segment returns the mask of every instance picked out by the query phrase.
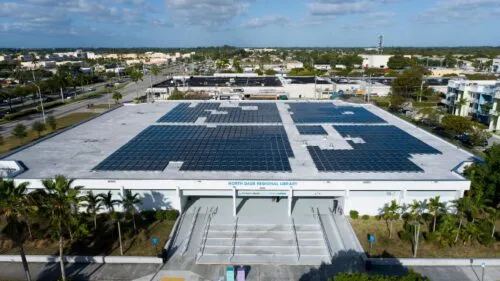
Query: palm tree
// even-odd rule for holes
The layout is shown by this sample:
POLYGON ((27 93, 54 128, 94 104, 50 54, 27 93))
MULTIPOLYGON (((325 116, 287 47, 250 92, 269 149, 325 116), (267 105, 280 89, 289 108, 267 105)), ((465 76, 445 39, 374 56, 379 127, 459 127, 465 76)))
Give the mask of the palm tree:
POLYGON ((389 239, 392 239, 392 229, 393 221, 398 219, 399 217, 399 211, 402 207, 401 206, 397 204, 396 200, 392 200, 389 204, 385 204, 382 210, 384 221, 385 219, 388 224, 389 228, 389 239))
POLYGON ((440 202, 440 196, 437 196, 433 198, 430 198, 428 206, 429 212, 433 217, 433 232, 437 231, 436 230, 436 226, 437 216, 442 213, 443 209, 445 208, 445 204, 442 202, 440 202))
POLYGON ((470 208, 472 204, 472 202, 469 196, 466 196, 453 201, 452 202, 456 212, 456 214, 459 219, 459 225, 456 236, 454 241, 455 243, 457 242, 460 235, 461 228, 463 224, 463 219, 465 218, 466 214, 466 213, 470 208))
MULTIPOLYGON (((462 97, 462 98, 459 99, 455 104, 455 106, 458 105, 459 107, 458 115, 460 115, 462 107, 466 105, 467 103, 467 99, 466 99, 462 97)), ((455 107, 454 111, 457 109, 455 107)), ((454 113, 455 115, 455 112, 454 113)))
POLYGON ((118 215, 115 211, 115 206, 118 206, 122 204, 121 200, 115 199, 113 199, 113 195, 112 194, 109 190, 107 194, 101 194, 102 202, 103 204, 108 210, 110 217, 117 222, 119 238, 120 252, 122 256, 123 254, 123 249, 121 235, 121 230, 120 221, 118 215))
POLYGON ((495 234, 496 228, 496 222, 499 218, 500 220, 500 213, 499 208, 500 210, 500 204, 498 204, 496 208, 494 207, 488 207, 486 208, 487 216, 488 221, 492 224, 492 230, 491 237, 493 238, 495 234))
POLYGON ((133 69, 130 73, 130 77, 133 82, 135 82, 136 88, 136 95, 137 99, 139 97, 138 90, 138 81, 141 80, 142 82, 143 78, 143 73, 135 69, 133 69))
POLYGON ((154 75, 155 79, 155 84, 156 82, 157 76, 161 73, 161 69, 156 65, 152 66, 150 70, 153 75, 154 75))
POLYGON ((420 228, 422 220, 422 218, 427 208, 427 200, 421 201, 414 200, 409 206, 410 208, 409 218, 411 222, 414 226, 414 232, 413 236, 414 246, 414 250, 413 257, 415 258, 417 255, 419 241, 420 233, 420 228))
POLYGON ((137 230, 136 226, 135 217, 137 210, 135 206, 142 203, 142 199, 140 198, 138 193, 132 194, 133 193, 129 190, 125 190, 124 195, 121 196, 122 200, 123 207, 125 211, 126 212, 131 214, 133 222, 134 230, 135 231, 137 230))
POLYGON ((19 249, 26 278, 26 280, 31 281, 31 277, 28 264, 27 262, 23 244, 25 240, 25 227, 27 226, 25 214, 26 208, 30 206, 27 201, 26 190, 29 183, 25 182, 17 185, 11 180, 4 181, 0 179, 0 217, 5 218, 7 222, 6 233, 9 238, 14 242, 19 249))
POLYGON ((46 194, 44 203, 49 211, 50 223, 55 233, 59 239, 59 254, 62 279, 64 281, 66 280, 66 275, 64 265, 63 247, 64 245, 64 232, 66 231, 71 234, 75 226, 77 231, 82 233, 86 232, 82 229, 83 225, 78 225, 79 221, 75 217, 75 211, 79 206, 82 199, 79 195, 82 188, 82 186, 72 186, 74 179, 67 179, 65 176, 59 175, 52 179, 47 179, 42 181, 46 194))
POLYGON ((94 222, 94 231, 98 230, 97 229, 97 214, 102 208, 103 207, 101 194, 94 195, 93 191, 88 191, 85 197, 84 198, 85 202, 81 205, 86 208, 86 212, 91 215, 93 216, 94 222))
POLYGON ((116 91, 115 91, 112 96, 112 99, 114 99, 116 104, 118 104, 119 100, 123 99, 122 98, 122 94, 120 92, 116 91))

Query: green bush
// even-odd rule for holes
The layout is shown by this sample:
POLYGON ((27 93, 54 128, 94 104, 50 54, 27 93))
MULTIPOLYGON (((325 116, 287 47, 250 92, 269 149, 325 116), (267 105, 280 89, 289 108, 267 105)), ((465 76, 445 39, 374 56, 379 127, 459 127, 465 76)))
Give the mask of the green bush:
POLYGON ((10 114, 8 114, 4 116, 4 120, 10 121, 22 117, 32 114, 38 113, 38 110, 33 108, 31 109, 24 110, 10 114))
POLYGON ((154 210, 144 210, 140 213, 142 218, 147 221, 154 221, 156 217, 156 213, 158 213, 154 210))
POLYGON ((163 210, 157 210, 155 213, 155 219, 158 221, 164 221, 165 219, 165 211, 163 210))
POLYGON ((365 220, 369 220, 370 218, 370 216, 365 214, 365 215, 362 216, 362 219, 365 220))
MULTIPOLYGON (((50 109, 61 105, 65 104, 64 102, 60 101, 53 101, 55 102, 45 103, 44 104, 44 110, 50 109)), ((37 107, 37 111, 41 112, 41 107, 39 104, 37 107)))
POLYGON ((165 217, 164 215, 165 220, 170 221, 175 221, 179 215, 179 211, 174 209, 170 209, 165 211, 165 217))
POLYGON ((359 212, 355 210, 351 210, 349 213, 349 216, 353 219, 357 219, 359 216, 359 212))
POLYGON ((401 276, 396 276, 374 275, 369 275, 366 273, 351 273, 353 274, 346 273, 342 273, 336 274, 334 278, 329 278, 329 281, 429 281, 428 277, 425 277, 420 274, 410 270, 407 275, 401 276))

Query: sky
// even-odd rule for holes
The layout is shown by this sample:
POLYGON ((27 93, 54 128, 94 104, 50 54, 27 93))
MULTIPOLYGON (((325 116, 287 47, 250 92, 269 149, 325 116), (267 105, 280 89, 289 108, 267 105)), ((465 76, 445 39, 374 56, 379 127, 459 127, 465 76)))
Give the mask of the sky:
POLYGON ((379 35, 384 35, 384 46, 500 46, 500 0, 0 0, 0 47, 35 48, 72 47, 187 47, 230 45, 244 47, 376 47, 379 35))

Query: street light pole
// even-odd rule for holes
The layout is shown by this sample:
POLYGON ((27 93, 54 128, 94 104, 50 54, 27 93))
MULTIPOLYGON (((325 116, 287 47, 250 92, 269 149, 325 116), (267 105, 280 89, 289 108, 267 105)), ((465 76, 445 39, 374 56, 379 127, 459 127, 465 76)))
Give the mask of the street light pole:
POLYGON ((32 83, 38 90, 39 97, 41 105, 42 115, 43 121, 45 125, 46 122, 44 110, 43 101, 41 94, 41 90, 40 88, 35 82, 36 79, 35 78, 34 70, 32 68, 33 81, 32 83))
POLYGON ((482 270, 482 274, 481 281, 484 281, 484 276, 486 264, 484 263, 481 264, 482 270))

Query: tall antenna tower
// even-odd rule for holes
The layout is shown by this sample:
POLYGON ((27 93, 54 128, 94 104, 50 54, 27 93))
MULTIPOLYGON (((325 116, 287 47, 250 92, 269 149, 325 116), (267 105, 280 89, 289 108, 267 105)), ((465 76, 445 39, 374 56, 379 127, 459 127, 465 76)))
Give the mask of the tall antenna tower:
POLYGON ((381 35, 379 36, 378 45, 378 50, 379 54, 382 54, 383 52, 383 35, 381 35))

